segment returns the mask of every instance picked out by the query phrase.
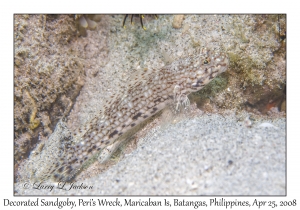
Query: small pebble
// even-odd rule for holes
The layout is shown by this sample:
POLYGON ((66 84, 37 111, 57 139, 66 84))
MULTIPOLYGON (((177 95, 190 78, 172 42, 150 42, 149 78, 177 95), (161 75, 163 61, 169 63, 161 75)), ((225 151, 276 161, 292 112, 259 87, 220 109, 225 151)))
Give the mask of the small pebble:
POLYGON ((173 21, 172 25, 174 29, 175 28, 178 29, 182 27, 182 23, 184 19, 184 15, 175 15, 173 21))

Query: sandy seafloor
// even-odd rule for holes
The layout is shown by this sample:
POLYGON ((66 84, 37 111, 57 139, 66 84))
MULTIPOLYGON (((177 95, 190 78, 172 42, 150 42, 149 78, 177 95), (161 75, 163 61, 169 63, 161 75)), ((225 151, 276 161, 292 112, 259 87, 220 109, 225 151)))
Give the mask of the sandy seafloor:
MULTIPOLYGON (((78 190, 72 189, 68 191, 55 188, 51 191, 48 189, 38 190, 29 185, 28 189, 24 189, 24 183, 15 183, 15 195, 286 195, 286 118, 280 118, 272 120, 261 119, 253 121, 251 127, 247 126, 244 121, 239 121, 237 116, 233 114, 226 115, 212 114, 206 114, 201 116, 182 120, 175 124, 170 124, 166 127, 155 132, 153 136, 144 139, 133 152, 127 155, 118 163, 103 173, 75 184, 80 185, 93 186, 93 188, 78 190)), ((54 183, 42 183, 46 185, 54 185, 54 183)))

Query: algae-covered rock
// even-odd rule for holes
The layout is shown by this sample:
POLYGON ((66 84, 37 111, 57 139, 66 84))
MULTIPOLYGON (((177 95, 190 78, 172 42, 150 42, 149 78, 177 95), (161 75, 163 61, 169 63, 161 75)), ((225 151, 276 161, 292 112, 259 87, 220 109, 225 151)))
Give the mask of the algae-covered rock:
POLYGON ((15 47, 14 92, 14 120, 16 145, 15 154, 15 159, 19 160, 25 157, 35 145, 38 139, 38 135, 43 136, 49 135, 59 119, 68 113, 68 108, 78 93, 81 86, 78 81, 83 77, 83 61, 78 54, 74 44, 76 41, 76 30, 72 16, 64 15, 15 15, 14 28, 15 47), (43 120, 45 115, 50 118, 50 123, 48 123, 46 128, 43 120), (69 98, 68 103, 63 101, 65 97, 69 98))

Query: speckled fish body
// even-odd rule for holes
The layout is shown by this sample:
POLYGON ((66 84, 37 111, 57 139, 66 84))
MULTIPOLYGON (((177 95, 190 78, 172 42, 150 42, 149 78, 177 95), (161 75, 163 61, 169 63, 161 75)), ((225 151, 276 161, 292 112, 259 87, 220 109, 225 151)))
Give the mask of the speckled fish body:
POLYGON ((46 173, 51 174, 55 180, 64 181, 69 181, 80 171, 82 167, 89 159, 98 154, 105 148, 113 143, 126 133, 164 108, 169 103, 173 103, 177 95, 187 95, 192 92, 198 91, 211 81, 214 77, 227 70, 229 63, 228 57, 225 54, 208 50, 204 48, 200 50, 199 54, 175 61, 171 64, 155 71, 147 71, 140 73, 138 77, 133 78, 132 82, 127 86, 127 90, 123 93, 113 95, 110 101, 106 101, 103 111, 101 112, 80 129, 76 137, 80 139, 76 144, 71 146, 65 151, 63 156, 54 161, 47 169, 46 173))

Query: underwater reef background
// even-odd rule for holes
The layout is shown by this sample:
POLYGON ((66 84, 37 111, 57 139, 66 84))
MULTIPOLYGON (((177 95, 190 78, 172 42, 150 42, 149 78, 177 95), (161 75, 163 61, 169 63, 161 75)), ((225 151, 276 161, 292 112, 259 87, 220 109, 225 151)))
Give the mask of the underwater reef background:
POLYGON ((226 72, 216 78, 203 89, 189 96, 191 103, 195 103, 200 110, 209 113, 222 113, 229 110, 236 113, 246 111, 253 114, 272 118, 285 117, 286 109, 286 15, 158 15, 158 19, 146 14, 143 23, 147 30, 142 30, 139 18, 133 17, 133 26, 127 19, 126 30, 121 26, 125 15, 15 15, 14 28, 15 53, 14 58, 14 84, 15 168, 17 173, 20 166, 40 142, 46 141, 53 132, 57 123, 60 119, 65 118, 68 128, 73 131, 85 123, 105 105, 106 100, 130 83, 131 79, 136 72, 161 68, 180 58, 195 54, 200 47, 206 47, 212 49, 217 49, 228 54, 230 61, 230 67, 226 72))

